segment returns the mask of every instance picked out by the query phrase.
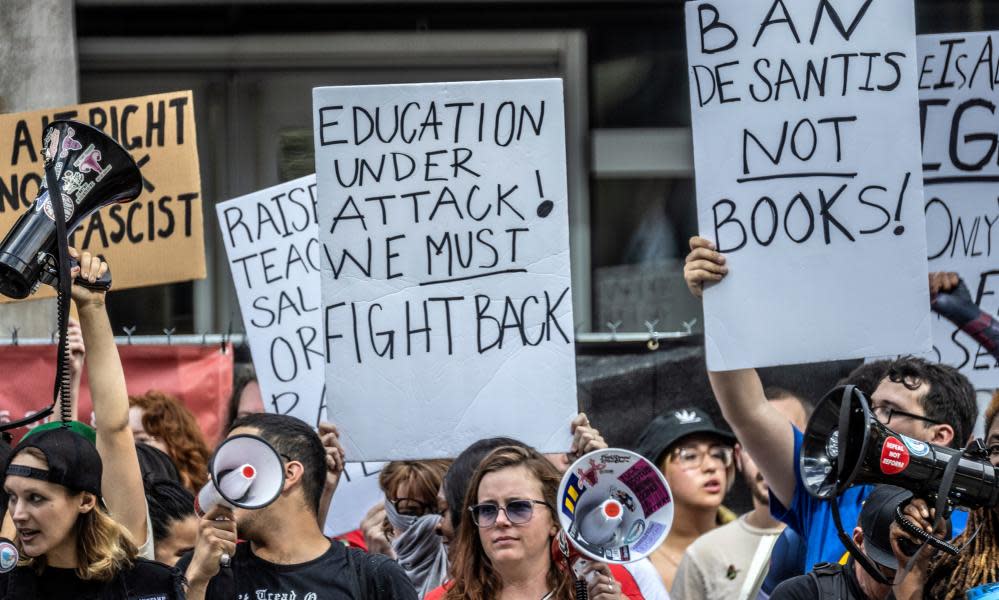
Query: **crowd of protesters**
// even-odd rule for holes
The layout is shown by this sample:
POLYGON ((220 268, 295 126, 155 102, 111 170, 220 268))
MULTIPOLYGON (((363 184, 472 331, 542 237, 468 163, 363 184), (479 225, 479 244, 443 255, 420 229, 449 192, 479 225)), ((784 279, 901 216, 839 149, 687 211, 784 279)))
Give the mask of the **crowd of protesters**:
MULTIPOLYGON (((378 479, 385 500, 372 508, 352 535, 330 540, 322 530, 346 462, 335 424, 322 424, 317 430, 293 417, 265 413, 258 384, 251 375, 238 378, 227 411, 225 439, 243 435, 262 437, 281 456, 284 483, 274 501, 259 509, 213 506, 203 515, 196 509, 198 492, 209 482, 210 449, 193 415, 176 399, 153 390, 130 398, 101 292, 74 284, 72 295, 80 317, 69 333, 74 390, 85 367, 94 407, 93 427, 76 421, 36 426, 13 447, 0 446, 4 477, 0 503, 3 515, 0 545, 0 599, 38 598, 287 600, 362 599, 570 600, 582 592, 597 600, 637 599, 860 598, 961 598, 967 590, 999 581, 999 508, 986 508, 937 520, 927 501, 893 486, 853 486, 838 498, 839 511, 861 558, 849 553, 837 531, 830 505, 809 495, 799 473, 804 432, 816 399, 763 385, 755 369, 707 373, 725 422, 716 422, 698 405, 678 406, 652 420, 630 448, 656 464, 670 485, 675 517, 665 542, 646 559, 623 565, 591 562, 579 580, 552 549, 559 527, 556 496, 563 472, 580 456, 608 447, 595 424, 583 413, 566 425, 574 439, 567 455, 545 455, 513 438, 480 439, 452 460, 398 461, 385 465, 378 479), (896 511, 904 514, 917 526, 968 547, 956 556, 912 550, 915 538, 896 523, 896 511), (737 516, 723 504, 730 489, 740 480, 751 492, 752 510, 737 516), (20 555, 16 563, 5 564, 10 547, 20 555)), ((877 419, 900 435, 941 446, 963 448, 972 438, 978 411, 975 390, 958 370, 911 356, 863 364, 845 380, 865 394, 877 419)), ((693 238, 684 274, 689 290, 699 298, 706 284, 724 285, 727 261, 705 239, 693 238)), ((952 274, 934 274, 929 283, 934 305, 943 316, 968 312, 961 302, 963 283, 952 274)), ((999 464, 999 393, 985 412, 985 443, 994 462, 999 464)), ((108 268, 102 259, 83 253, 74 275, 92 282, 108 268)), ((995 332, 978 328, 972 333, 994 352, 995 332)))

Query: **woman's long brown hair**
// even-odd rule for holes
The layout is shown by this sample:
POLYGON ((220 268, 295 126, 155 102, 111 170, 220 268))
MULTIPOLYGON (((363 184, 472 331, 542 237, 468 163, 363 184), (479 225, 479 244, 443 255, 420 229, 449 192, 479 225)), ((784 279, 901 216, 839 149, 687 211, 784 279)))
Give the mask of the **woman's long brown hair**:
POLYGON ((138 407, 143 411, 142 420, 143 429, 150 435, 159 438, 167 448, 167 453, 178 470, 182 485, 195 495, 208 480, 208 464, 211 454, 196 419, 191 412, 174 397, 158 391, 150 391, 143 395, 129 398, 130 406, 138 407))
MULTIPOLYGON (((543 456, 534 449, 514 446, 505 446, 496 449, 485 458, 473 476, 461 510, 461 524, 452 549, 452 584, 445 596, 446 600, 493 600, 499 596, 503 585, 498 573, 494 570, 482 547, 478 528, 473 521, 469 508, 478 502, 478 494, 480 483, 485 475, 505 469, 523 466, 541 483, 543 499, 547 504, 552 522, 557 525, 559 521, 555 510, 557 493, 561 477, 556 468, 543 456)), ((548 575, 548 588, 554 591, 554 600, 572 600, 572 575, 558 567, 555 561, 550 561, 548 575)), ((542 510, 539 504, 534 510, 542 510)))

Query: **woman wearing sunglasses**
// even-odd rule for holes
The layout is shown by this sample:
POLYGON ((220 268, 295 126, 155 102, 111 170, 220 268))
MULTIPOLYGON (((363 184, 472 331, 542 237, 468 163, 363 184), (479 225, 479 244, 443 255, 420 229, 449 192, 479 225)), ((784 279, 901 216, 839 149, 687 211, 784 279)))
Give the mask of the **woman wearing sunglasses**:
MULTIPOLYGON (((449 600, 570 600, 574 598, 573 577, 552 559, 552 542, 559 528, 555 507, 560 474, 546 458, 531 448, 505 446, 496 449, 485 458, 474 475, 464 502, 460 527, 452 549, 452 581, 445 598, 449 600)), ((595 573, 589 585, 589 597, 595 600, 620 600, 620 587, 613 579, 606 564, 594 564, 591 568, 595 573)))

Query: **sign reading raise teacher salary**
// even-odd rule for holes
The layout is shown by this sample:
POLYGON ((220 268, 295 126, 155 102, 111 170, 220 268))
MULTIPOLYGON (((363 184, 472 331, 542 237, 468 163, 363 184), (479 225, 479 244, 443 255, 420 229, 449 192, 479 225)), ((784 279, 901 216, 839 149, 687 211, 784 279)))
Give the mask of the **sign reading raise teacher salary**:
MULTIPOLYGON (((216 209, 258 381, 266 411, 274 413, 292 415, 315 427, 326 418, 325 356, 322 328, 320 281, 321 248, 318 239, 315 175, 311 175, 217 204, 216 209)), ((324 529, 328 535, 338 535, 356 529, 368 510, 383 499, 378 483, 377 474, 382 465, 375 463, 350 463, 337 489, 324 529)))
POLYGON ((340 426, 350 460, 420 459, 454 456, 478 438, 511 435, 544 451, 566 451, 569 439, 568 425, 576 408, 562 85, 560 80, 513 81, 317 88, 313 93, 320 239, 322 247, 323 340, 329 362, 326 373, 330 419, 340 426))
MULTIPOLYGON (((34 201, 44 176, 41 150, 44 127, 53 120, 70 119, 94 126, 122 144, 140 167, 143 179, 143 193, 130 203, 106 207, 85 220, 70 237, 70 245, 107 257, 112 267, 115 289, 123 289, 205 278, 201 188, 192 92, 181 91, 141 97, 83 104, 48 110, 0 115, 0 155, 6 168, 0 175, 0 237, 10 230, 16 220, 34 201)), ((53 289, 43 285, 32 298, 53 296, 53 289)))
MULTIPOLYGON (((964 281, 971 300, 993 317, 999 315, 999 165, 997 154, 999 141, 999 117, 996 113, 999 81, 999 34, 994 32, 919 36, 919 83, 921 112, 924 126, 923 153, 929 271, 955 271, 964 281)), ((999 387, 999 364, 986 348, 944 318, 935 315, 933 323, 934 358, 960 368, 977 388, 990 390, 999 387)))
POLYGON ((914 8, 911 2, 875 2, 868 0, 715 0, 687 2, 686 14, 699 228, 727 256, 730 272, 723 283, 705 290, 705 343, 709 369, 720 370, 926 351, 931 345, 916 81, 914 8))

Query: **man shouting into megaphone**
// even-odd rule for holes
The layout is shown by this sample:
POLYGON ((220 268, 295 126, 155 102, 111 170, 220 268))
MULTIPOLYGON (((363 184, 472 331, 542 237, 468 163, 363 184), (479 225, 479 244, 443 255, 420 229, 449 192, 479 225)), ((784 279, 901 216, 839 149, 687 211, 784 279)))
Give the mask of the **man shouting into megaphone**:
POLYGON ((326 538, 321 530, 318 517, 326 476, 326 451, 318 434, 303 421, 286 415, 258 413, 236 419, 213 460, 213 482, 220 482, 220 494, 243 505, 234 495, 244 497, 256 482, 277 480, 276 497, 265 497, 262 508, 232 508, 220 501, 202 517, 195 549, 178 562, 177 567, 184 571, 189 582, 188 599, 233 600, 237 598, 295 598, 312 600, 381 599, 417 600, 415 590, 398 564, 384 556, 367 554, 326 538), (277 461, 253 465, 255 459, 244 451, 226 474, 214 467, 223 448, 247 440, 261 440, 277 454, 277 461), (243 478, 242 485, 227 484, 231 475, 243 478), (276 467, 277 473, 266 472, 276 467))

